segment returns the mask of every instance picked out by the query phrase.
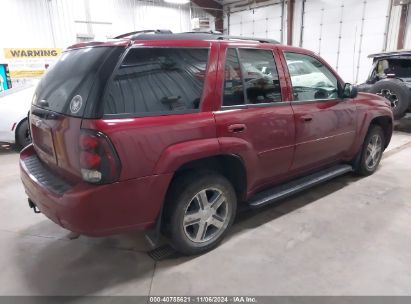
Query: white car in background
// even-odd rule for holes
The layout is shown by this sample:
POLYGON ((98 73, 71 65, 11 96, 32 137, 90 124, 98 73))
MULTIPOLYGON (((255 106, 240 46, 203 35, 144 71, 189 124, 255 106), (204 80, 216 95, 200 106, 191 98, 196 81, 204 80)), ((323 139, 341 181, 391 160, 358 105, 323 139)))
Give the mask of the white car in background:
POLYGON ((14 144, 19 149, 23 148, 31 142, 30 134, 27 119, 27 117, 36 86, 32 85, 24 88, 14 88, 0 93, 0 142, 14 144))

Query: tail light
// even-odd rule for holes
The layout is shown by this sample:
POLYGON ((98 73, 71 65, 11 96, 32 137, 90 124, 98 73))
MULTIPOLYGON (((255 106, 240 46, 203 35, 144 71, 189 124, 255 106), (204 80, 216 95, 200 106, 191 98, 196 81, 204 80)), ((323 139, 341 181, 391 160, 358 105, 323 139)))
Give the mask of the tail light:
POLYGON ((98 131, 82 129, 81 132, 79 141, 80 153, 79 157, 80 159, 80 165, 82 177, 84 181, 98 184, 115 182, 119 179, 121 168, 121 164, 114 147, 106 135, 98 131))

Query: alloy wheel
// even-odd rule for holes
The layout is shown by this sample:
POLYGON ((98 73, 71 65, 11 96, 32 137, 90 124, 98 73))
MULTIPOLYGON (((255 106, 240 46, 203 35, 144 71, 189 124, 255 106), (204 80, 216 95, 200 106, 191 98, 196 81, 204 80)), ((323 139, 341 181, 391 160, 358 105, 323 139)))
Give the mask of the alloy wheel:
POLYGON ((378 163, 379 160, 381 156, 382 150, 382 138, 377 134, 376 134, 371 137, 369 142, 367 146, 367 149, 365 157, 365 164, 369 170, 373 170, 378 163))
POLYGON ((185 234, 188 239, 195 243, 203 243, 219 237, 227 227, 229 222, 228 209, 228 204, 224 195, 221 190, 213 188, 209 188, 200 191, 193 197, 187 206, 183 219, 183 225, 185 234))

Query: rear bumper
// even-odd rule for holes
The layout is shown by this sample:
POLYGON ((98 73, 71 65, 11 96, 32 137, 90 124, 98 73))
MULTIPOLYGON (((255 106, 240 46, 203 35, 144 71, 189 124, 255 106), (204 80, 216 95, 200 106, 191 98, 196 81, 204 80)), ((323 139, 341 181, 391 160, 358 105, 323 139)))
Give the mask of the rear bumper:
POLYGON ((102 236, 134 230, 144 230, 152 227, 158 218, 167 188, 172 178, 171 174, 156 175, 104 185, 94 185, 83 182, 73 185, 61 193, 54 191, 46 184, 38 179, 26 166, 25 159, 37 155, 31 144, 20 154, 20 162, 21 178, 26 192, 29 198, 44 215, 59 225, 71 231, 81 234, 93 236, 102 236))

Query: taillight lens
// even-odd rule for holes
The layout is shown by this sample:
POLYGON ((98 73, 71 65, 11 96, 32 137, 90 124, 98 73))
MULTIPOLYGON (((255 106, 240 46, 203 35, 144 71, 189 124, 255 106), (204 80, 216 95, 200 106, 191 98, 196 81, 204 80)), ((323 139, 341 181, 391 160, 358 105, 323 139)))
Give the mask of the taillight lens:
POLYGON ((103 133, 92 130, 88 130, 82 129, 79 141, 80 156, 79 156, 81 172, 83 180, 87 182, 100 184, 103 183, 109 183, 117 181, 120 175, 121 165, 114 147, 108 138, 103 133))

